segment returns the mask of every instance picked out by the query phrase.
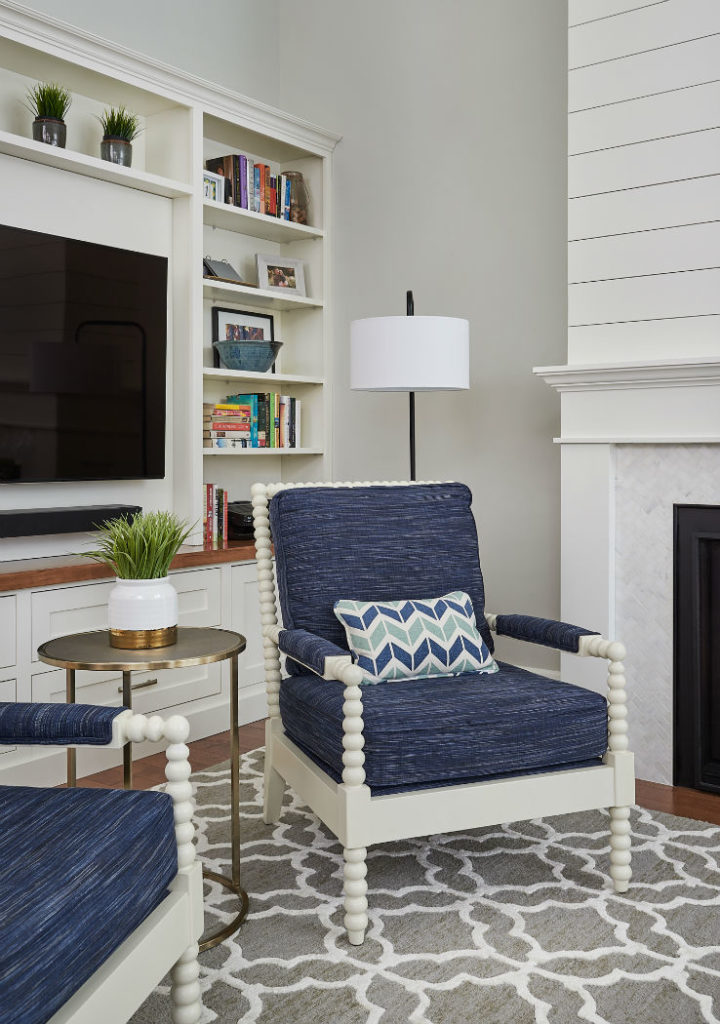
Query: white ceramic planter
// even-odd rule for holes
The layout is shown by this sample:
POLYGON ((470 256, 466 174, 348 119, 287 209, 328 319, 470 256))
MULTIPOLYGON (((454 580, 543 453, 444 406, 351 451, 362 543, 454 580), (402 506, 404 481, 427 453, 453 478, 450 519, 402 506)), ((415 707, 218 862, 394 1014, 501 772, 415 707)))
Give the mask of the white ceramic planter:
POLYGON ((177 593, 167 577, 155 579, 117 579, 108 599, 108 622, 113 647, 140 649, 169 645, 175 642, 178 617, 178 602, 177 593))

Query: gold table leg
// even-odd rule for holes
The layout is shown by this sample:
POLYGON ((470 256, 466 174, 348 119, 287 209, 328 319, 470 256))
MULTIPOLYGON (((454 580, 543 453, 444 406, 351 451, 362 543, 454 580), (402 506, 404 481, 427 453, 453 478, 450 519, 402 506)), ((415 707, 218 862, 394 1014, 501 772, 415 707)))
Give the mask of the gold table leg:
MULTIPOLYGON (((77 782, 76 759, 76 748, 67 748, 66 753, 67 787, 76 787, 77 782)), ((66 668, 66 703, 75 703, 75 670, 71 668, 66 668)))
MULTIPOLYGON (((132 742, 127 742, 123 747, 123 785, 124 789, 132 789, 133 780, 132 751, 132 742)), ((122 675, 123 705, 127 708, 132 708, 132 698, 131 675, 131 671, 123 671, 122 675)))
POLYGON ((238 929, 248 912, 248 895, 240 885, 240 826, 239 803, 239 747, 238 724, 238 655, 234 654, 231 660, 230 726, 231 736, 230 768, 231 776, 231 878, 204 868, 203 877, 219 884, 238 897, 240 904, 239 912, 231 922, 212 932, 205 933, 198 944, 201 951, 214 947, 238 929))

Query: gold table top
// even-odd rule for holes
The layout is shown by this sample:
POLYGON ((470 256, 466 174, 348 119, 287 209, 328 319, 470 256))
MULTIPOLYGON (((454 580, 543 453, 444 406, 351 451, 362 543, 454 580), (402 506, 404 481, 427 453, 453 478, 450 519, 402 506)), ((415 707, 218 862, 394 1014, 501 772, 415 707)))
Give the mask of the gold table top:
POLYGON ((192 666, 212 663, 225 660, 243 651, 246 646, 246 638, 239 633, 212 627, 200 628, 178 627, 176 643, 170 646, 148 650, 126 650, 110 647, 108 630, 102 630, 68 635, 47 641, 38 648, 38 658, 45 663, 58 667, 80 670, 113 670, 120 671, 151 670, 192 666))

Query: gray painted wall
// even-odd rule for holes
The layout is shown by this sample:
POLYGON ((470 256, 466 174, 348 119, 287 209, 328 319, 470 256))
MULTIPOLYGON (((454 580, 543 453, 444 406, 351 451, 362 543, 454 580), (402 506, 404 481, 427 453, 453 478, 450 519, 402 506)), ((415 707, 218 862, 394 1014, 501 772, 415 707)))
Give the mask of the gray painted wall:
MULTIPOLYGON (((468 317, 471 325, 471 391, 418 396, 418 473, 421 478, 462 478, 473 488, 490 609, 556 615, 559 608, 559 452, 551 440, 559 431, 559 402, 553 392, 530 374, 533 364, 564 363, 566 328, 566 117, 567 103, 566 0, 422 0, 306 0, 300 4, 218 0, 211 6, 222 32, 205 25, 207 9, 190 0, 125 0, 121 20, 92 0, 34 0, 31 6, 340 132, 344 136, 336 151, 334 208, 335 478, 394 479, 407 477, 407 401, 404 396, 350 392, 348 384, 349 322, 356 317, 404 313, 405 289, 414 289, 417 313, 468 317), (277 31, 278 15, 288 17, 288 31, 277 31)), ((525 664, 556 666, 552 652, 503 642, 499 652, 525 664)))
MULTIPOLYGON (((343 133, 334 161, 335 476, 339 479, 396 479, 408 476, 406 396, 349 391, 349 322, 356 317, 405 313, 405 289, 414 289, 416 313, 468 317, 471 331, 471 391, 418 395, 418 477, 465 480, 473 490, 490 609, 556 615, 559 609, 559 451, 551 439, 560 432, 558 396, 531 375, 532 365, 564 362, 566 329, 566 0, 501 0, 433 2, 366 0, 361 4, 303 0, 291 32, 280 36, 280 107, 343 133)), ((552 651, 503 643, 500 651, 525 664, 556 665, 552 651)))
POLYGON ((278 107, 277 56, 277 0, 215 0, 204 4, 196 0, 125 0, 121 3, 111 3, 100 0, 19 0, 26 6, 159 60, 278 107))

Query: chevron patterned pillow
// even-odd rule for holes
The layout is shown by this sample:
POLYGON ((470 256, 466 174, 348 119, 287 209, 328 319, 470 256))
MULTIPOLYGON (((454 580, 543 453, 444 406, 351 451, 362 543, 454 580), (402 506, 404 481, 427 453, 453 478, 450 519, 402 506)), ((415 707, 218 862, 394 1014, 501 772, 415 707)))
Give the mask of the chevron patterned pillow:
POLYGON ((345 629, 348 645, 364 675, 363 684, 435 676, 453 676, 468 672, 489 673, 499 670, 478 630, 471 598, 461 590, 438 598, 381 602, 336 601, 333 611, 345 629))

